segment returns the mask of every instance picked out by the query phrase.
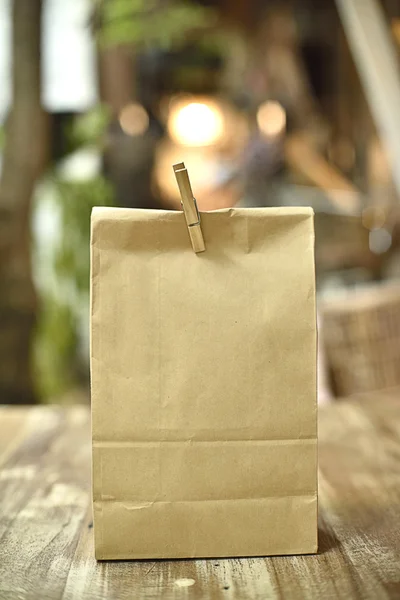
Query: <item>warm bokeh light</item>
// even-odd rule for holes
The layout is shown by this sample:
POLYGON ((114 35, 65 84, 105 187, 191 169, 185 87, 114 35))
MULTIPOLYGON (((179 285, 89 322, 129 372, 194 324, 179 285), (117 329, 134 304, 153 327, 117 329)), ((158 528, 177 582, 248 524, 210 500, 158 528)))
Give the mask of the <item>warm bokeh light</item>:
POLYGON ((209 146, 214 144, 220 140, 224 132, 224 120, 221 109, 215 102, 208 101, 197 102, 181 103, 174 107, 172 107, 168 123, 168 130, 173 140, 178 144, 186 146, 209 146))
POLYGON ((364 209, 362 213, 362 223, 364 227, 372 231, 381 228, 384 224, 386 220, 386 212, 380 207, 375 207, 371 206, 364 209))
POLYGON ((400 45, 400 19, 398 18, 393 18, 391 22, 391 27, 393 35, 397 44, 400 45))
POLYGON ((143 135, 149 127, 149 118, 145 108, 141 105, 136 103, 132 103, 125 106, 121 111, 119 117, 119 123, 124 133, 131 136, 136 136, 143 135))
POLYGON ((157 188, 167 202, 175 208, 180 209, 180 196, 172 166, 174 164, 184 161, 190 175, 190 181, 200 209, 204 210, 202 203, 202 198, 205 186, 215 179, 216 163, 212 147, 208 146, 198 147, 187 147, 183 150, 181 145, 174 144, 170 139, 166 138, 159 145, 157 149, 156 159, 154 169, 154 180, 157 188))
POLYGON ((257 112, 257 121, 259 128, 264 135, 268 137, 274 137, 283 132, 286 126, 286 113, 281 104, 275 101, 268 101, 261 104, 257 112))

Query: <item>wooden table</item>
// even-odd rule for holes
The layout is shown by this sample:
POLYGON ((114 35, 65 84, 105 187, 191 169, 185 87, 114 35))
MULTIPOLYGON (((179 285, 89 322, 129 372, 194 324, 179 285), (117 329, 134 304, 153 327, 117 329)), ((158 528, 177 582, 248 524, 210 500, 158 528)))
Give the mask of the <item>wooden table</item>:
POLYGON ((94 560, 90 500, 90 445, 89 410, 83 407, 0 408, 0 600, 104 599, 220 599, 261 600, 277 598, 292 599, 369 598, 373 599, 400 598, 400 391, 371 395, 325 407, 320 412, 320 551, 318 556, 308 556, 244 559, 98 563, 94 560))

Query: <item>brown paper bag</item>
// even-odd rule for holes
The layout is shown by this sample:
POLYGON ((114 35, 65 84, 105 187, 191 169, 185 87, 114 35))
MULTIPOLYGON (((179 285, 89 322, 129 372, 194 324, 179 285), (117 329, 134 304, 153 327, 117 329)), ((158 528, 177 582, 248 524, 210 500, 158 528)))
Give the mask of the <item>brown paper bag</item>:
POLYGON ((316 335, 313 214, 310 208, 287 208, 227 209, 201 214, 201 224, 206 250, 198 255, 192 249, 183 212, 95 207, 92 218, 91 335, 94 530, 97 559, 212 557, 312 553, 317 551, 317 460, 316 335))

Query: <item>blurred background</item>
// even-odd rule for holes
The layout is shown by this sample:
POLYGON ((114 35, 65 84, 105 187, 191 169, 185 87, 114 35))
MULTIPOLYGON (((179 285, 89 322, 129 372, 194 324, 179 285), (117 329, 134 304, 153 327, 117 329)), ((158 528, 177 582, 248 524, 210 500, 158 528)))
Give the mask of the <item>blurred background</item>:
POLYGON ((89 402, 88 326, 89 274, 89 217, 93 205, 179 209, 179 198, 171 164, 184 160, 201 210, 238 206, 312 205, 316 213, 316 257, 320 342, 320 401, 400 385, 400 0, 96 0, 0 0, 0 403, 89 402))

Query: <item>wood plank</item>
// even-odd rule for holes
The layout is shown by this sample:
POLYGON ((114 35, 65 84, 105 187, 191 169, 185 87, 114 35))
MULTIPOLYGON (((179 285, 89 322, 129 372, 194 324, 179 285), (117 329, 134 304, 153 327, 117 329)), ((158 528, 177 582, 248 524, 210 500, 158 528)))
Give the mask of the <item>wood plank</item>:
POLYGON ((0 441, 6 425, 13 421, 20 434, 16 444, 10 444, 0 475, 0 598, 65 600, 140 599, 204 598, 252 600, 277 599, 400 598, 400 532, 398 526, 400 515, 400 390, 375 393, 324 407, 320 412, 320 518, 319 527, 320 549, 318 556, 275 557, 270 558, 162 561, 122 561, 97 563, 94 558, 90 500, 90 438, 88 410, 84 407, 61 409, 44 407, 27 410, 17 417, 5 415, 7 409, 0 409, 0 441))
POLYGON ((10 453, 18 446, 21 441, 28 418, 28 412, 23 407, 6 407, 2 406, 0 409, 1 436, 0 434, 0 467, 6 460, 10 453))
MULTIPOLYGON (((87 509, 90 483, 90 446, 88 432, 89 416, 84 407, 66 411, 54 408, 36 408, 29 411, 26 427, 17 447, 11 452, 2 466, 0 477, 1 486, 0 503, 0 598, 60 598, 63 591, 81 527, 81 523, 87 509)), ((5 420, 0 415, 1 437, 5 420)))

